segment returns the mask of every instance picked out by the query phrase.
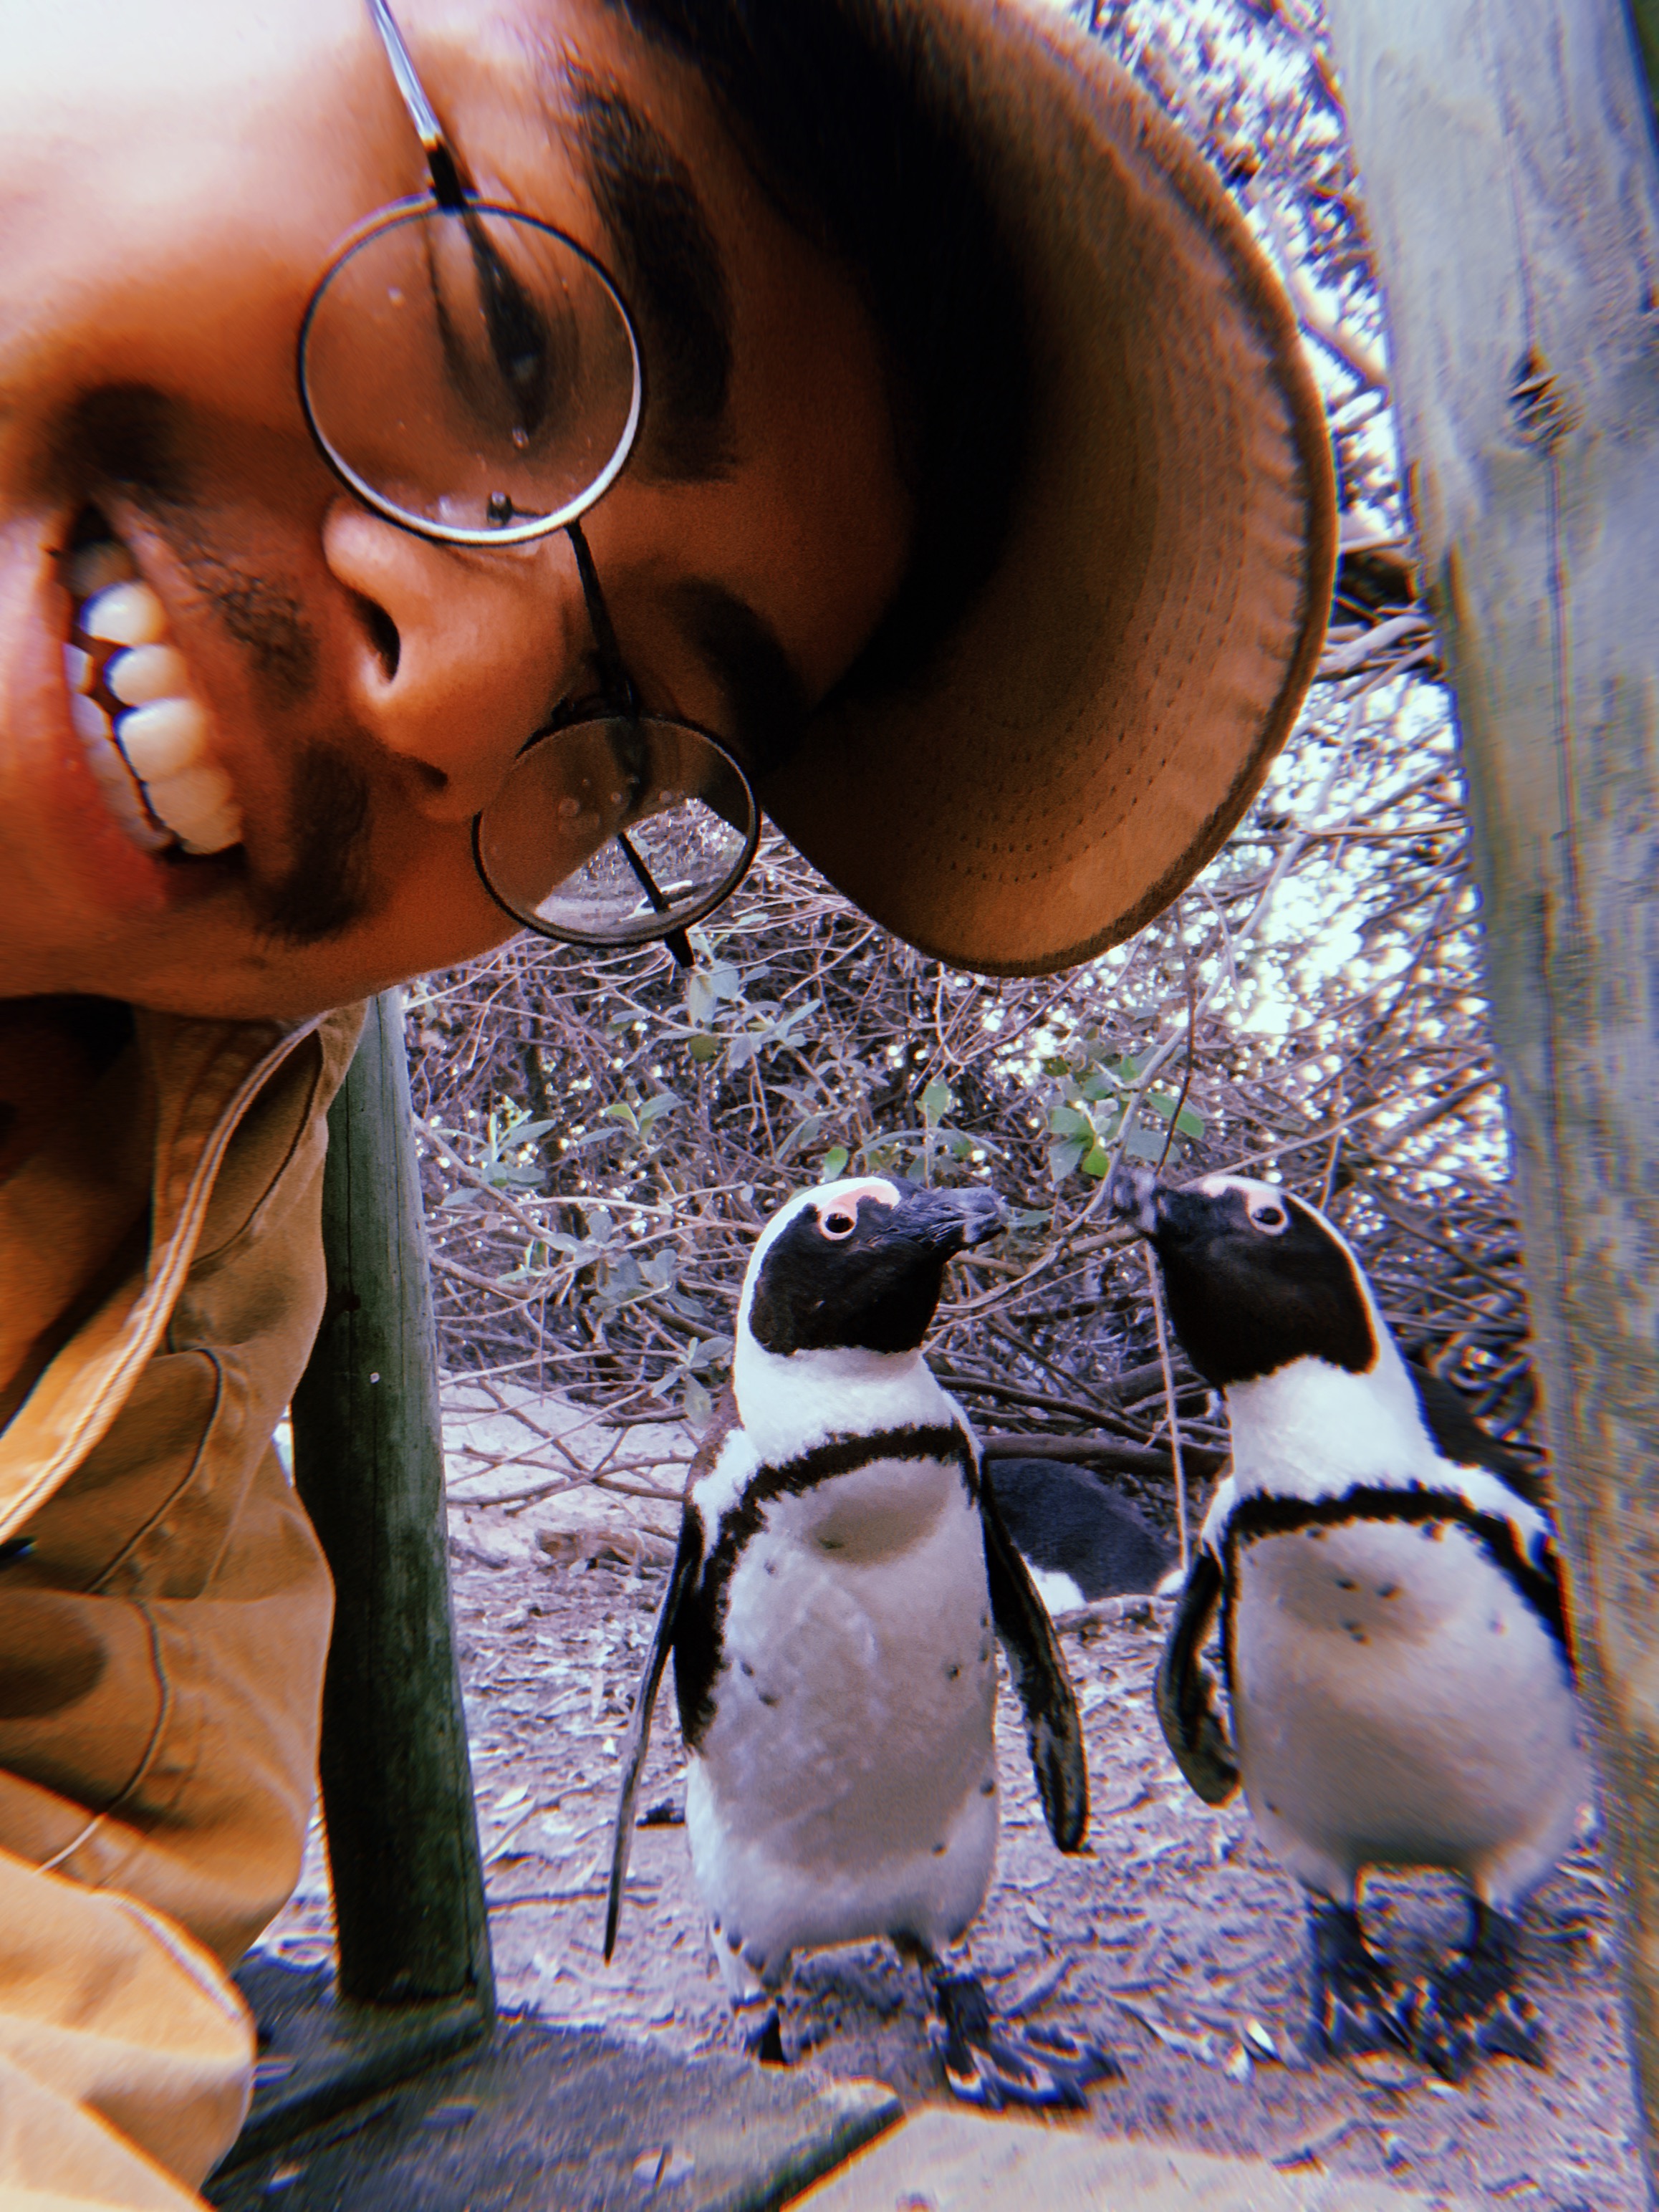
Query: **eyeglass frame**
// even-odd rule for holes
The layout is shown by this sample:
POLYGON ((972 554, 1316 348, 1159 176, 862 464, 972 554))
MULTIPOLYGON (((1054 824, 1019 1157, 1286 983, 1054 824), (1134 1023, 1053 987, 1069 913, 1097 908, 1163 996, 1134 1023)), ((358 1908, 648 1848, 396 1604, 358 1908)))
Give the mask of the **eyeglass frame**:
MULTIPOLYGON (((638 722, 643 716, 639 692, 626 666, 580 520, 610 489, 630 457, 644 405, 643 360, 633 318, 620 289, 598 258, 566 233, 521 210, 486 201, 477 192, 437 118, 386 0, 367 0, 369 14, 426 159, 430 192, 389 203, 354 226, 313 287, 300 330, 295 378, 307 427, 325 461, 356 498, 393 525, 434 543, 491 551, 564 532, 573 547, 603 688, 586 714, 556 715, 524 740, 515 761, 583 720, 638 722), (481 531, 429 523, 395 506, 353 471, 324 434, 313 406, 304 368, 307 332, 321 297, 342 266, 373 237, 433 210, 452 214, 495 214, 525 222, 558 239, 599 276, 620 313, 630 349, 634 376, 630 415, 615 452, 580 500, 556 514, 514 526, 510 503, 500 523, 481 531)), ((656 718, 687 730, 716 751, 739 781, 748 802, 750 818, 744 853, 730 881, 708 905, 645 942, 661 941, 681 968, 694 963, 687 931, 733 896, 753 862, 763 826, 761 808, 750 779, 722 738, 680 715, 656 718)), ((583 938, 526 916, 495 889, 483 864, 481 842, 484 809, 470 823, 474 869, 489 896, 520 926, 554 941, 615 950, 610 940, 583 938)), ((620 829, 613 834, 652 906, 663 913, 667 904, 635 846, 620 829)))

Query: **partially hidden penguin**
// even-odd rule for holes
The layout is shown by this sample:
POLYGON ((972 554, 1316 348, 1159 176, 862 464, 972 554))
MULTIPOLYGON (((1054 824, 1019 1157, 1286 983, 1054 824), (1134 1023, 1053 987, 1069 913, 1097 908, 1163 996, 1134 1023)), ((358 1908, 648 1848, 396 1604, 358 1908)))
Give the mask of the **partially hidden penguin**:
POLYGON ((1080 1724, 1066 1669, 1048 1619, 997 1511, 969 1424, 921 1355, 951 1259, 1001 1229, 1004 1208, 988 1189, 909 1189, 878 1177, 831 1182, 793 1198, 772 1218, 752 1253, 741 1295, 729 1392, 691 1464, 678 1545, 623 1748, 604 1947, 612 1955, 655 1695, 670 1652, 688 1765, 685 1825, 712 1947, 748 2049, 765 2062, 783 2063, 779 2000, 796 1953, 884 1936, 925 1974, 950 2087, 977 2105, 1081 2105, 1085 2086, 1120 2070, 1093 2043, 1000 2028, 977 1978, 948 1956, 979 1912, 992 1878, 1000 1820, 994 1735, 996 1640, 1008 1655, 1047 1826, 1061 1852, 1083 1849, 1089 1802, 1080 1724))
POLYGON ((1523 1903, 1568 1850, 1590 1789, 1553 1529, 1536 1480, 1477 1427, 1449 1387, 1406 1364, 1353 1251, 1328 1219, 1280 1187, 1226 1174, 1172 1188, 1143 1170, 1117 1173, 1111 1201, 1157 1252, 1171 1322, 1194 1368, 1227 1399, 1234 1462, 1209 1510, 1171 1625, 1156 1682, 1156 1708, 1172 1753, 1199 1796, 1219 1805, 1243 1784, 1258 1831, 1304 1888, 1309 1911, 1315 2056, 1402 2049, 1453 2081, 1487 2054, 1544 2062, 1540 2014, 1519 1985, 1519 1918, 1523 1903), (1366 1940, 1358 1913, 1364 1872, 1373 1867, 1448 1869, 1466 1886, 1469 1921, 1462 1943, 1431 1969, 1405 1978, 1366 1940), (1232 1733, 1224 1728, 1201 1656, 1218 1607, 1232 1733))

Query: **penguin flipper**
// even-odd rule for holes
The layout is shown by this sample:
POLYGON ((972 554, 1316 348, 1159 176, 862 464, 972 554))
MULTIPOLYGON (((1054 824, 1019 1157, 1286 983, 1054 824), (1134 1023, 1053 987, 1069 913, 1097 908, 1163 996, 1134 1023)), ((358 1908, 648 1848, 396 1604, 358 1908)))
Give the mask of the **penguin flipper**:
POLYGON ((1088 1782, 1080 1721, 1071 1682, 1049 1617, 1032 1583, 1026 1565, 1008 1534, 989 1484, 981 1478, 980 1500, 992 1614, 1025 1717, 1028 1745, 1045 1819, 1058 1849, 1070 1854, 1081 1849, 1088 1818, 1088 1782))
POLYGON ((702 1565, 703 1542, 701 1518, 689 1502, 684 1515, 678 1546, 638 1687, 622 1756, 618 1801, 613 1834, 603 1957, 608 1964, 614 1950, 624 1881, 630 1854, 636 1801, 649 1744, 653 1710, 668 1656, 674 1642, 680 1610, 702 1565))
POLYGON ((1208 1805, 1223 1805, 1237 1792, 1241 1778, 1234 1752, 1215 1703, 1215 1683, 1200 1657, 1223 1590, 1222 1565, 1207 1545, 1201 1545, 1194 1556, 1176 1607, 1155 1679, 1154 1705, 1170 1753, 1194 1791, 1208 1805))

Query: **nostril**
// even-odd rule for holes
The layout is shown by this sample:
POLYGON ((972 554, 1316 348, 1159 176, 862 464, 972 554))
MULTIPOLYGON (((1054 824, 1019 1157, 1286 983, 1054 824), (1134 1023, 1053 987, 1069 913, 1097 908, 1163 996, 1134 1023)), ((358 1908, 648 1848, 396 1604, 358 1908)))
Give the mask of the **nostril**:
POLYGON ((356 598, 357 611, 387 679, 394 678, 398 672, 401 653, 401 640, 396 623, 380 605, 365 595, 358 594, 356 598))

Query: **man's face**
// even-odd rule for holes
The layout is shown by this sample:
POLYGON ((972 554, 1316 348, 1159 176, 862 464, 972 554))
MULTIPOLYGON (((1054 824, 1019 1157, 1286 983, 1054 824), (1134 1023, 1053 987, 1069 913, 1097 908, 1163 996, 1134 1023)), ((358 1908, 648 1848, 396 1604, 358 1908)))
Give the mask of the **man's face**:
MULTIPOLYGON (((296 392, 295 349, 307 301, 343 233, 385 203, 424 189, 423 157, 361 0, 295 0, 258 11, 205 0, 58 9, 0 3, 0 995, 94 992, 190 1013, 304 1014, 482 951, 511 929, 474 874, 469 826, 526 739, 559 702, 592 690, 592 643, 568 541, 482 554, 433 544, 377 518, 342 489, 310 440, 296 392), (214 860, 141 852, 109 810, 72 726, 63 652, 76 617, 63 552, 88 530, 118 539, 156 595, 244 827, 240 846, 214 860)), ((902 574, 908 527, 876 339, 850 283, 778 218, 748 175, 693 75, 641 43, 597 0, 411 0, 398 12, 429 96, 481 191, 567 230, 611 266, 637 312, 645 351, 647 410, 634 460, 584 523, 625 658, 647 705, 728 734, 737 752, 830 687, 868 636, 902 574), (675 271, 696 264, 699 217, 730 303, 724 406, 707 297, 687 315, 675 271), (605 137, 632 143, 633 176, 606 176, 605 137), (589 128, 577 128, 572 82, 588 94, 589 128)))

